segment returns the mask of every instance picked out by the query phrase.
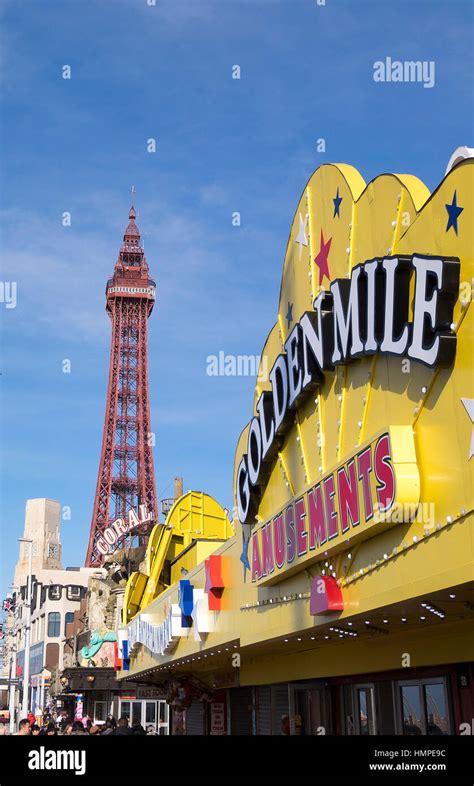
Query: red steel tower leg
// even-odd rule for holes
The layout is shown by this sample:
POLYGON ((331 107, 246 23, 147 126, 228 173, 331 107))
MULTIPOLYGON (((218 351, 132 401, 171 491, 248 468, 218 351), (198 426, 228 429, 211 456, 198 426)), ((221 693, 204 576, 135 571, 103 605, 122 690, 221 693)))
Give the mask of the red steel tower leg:
POLYGON ((127 527, 129 510, 134 510, 137 514, 140 505, 145 505, 151 517, 150 523, 137 530, 140 544, 146 542, 147 534, 158 519, 158 512, 152 451, 148 383, 147 322, 155 301, 155 282, 149 278, 149 269, 140 240, 140 234, 135 222, 136 215, 133 206, 129 214, 129 222, 112 278, 106 284, 106 309, 112 321, 112 335, 108 389, 101 455, 86 562, 86 566, 101 566, 106 552, 113 552, 125 537, 118 519, 127 527))

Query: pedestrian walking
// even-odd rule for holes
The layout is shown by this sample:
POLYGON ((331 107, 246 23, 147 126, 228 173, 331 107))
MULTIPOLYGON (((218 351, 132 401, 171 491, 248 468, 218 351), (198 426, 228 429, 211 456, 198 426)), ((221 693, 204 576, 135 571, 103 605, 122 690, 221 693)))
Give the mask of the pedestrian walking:
POLYGON ((15 733, 14 737, 15 736, 26 736, 30 735, 31 731, 30 723, 29 722, 28 718, 25 718, 19 721, 19 731, 15 733))

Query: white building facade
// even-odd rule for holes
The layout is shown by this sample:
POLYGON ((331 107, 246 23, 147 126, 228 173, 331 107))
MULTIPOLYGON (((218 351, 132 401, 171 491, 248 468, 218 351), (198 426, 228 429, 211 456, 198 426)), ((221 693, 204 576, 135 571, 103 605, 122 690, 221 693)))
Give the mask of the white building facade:
POLYGON ((29 708, 36 714, 43 711, 49 700, 48 690, 52 672, 63 669, 63 663, 66 625, 73 620, 74 612, 79 610, 81 599, 86 597, 89 577, 101 573, 98 569, 78 567, 63 568, 61 562, 60 524, 61 507, 59 502, 43 498, 27 501, 23 537, 33 543, 21 542, 18 561, 15 569, 13 586, 9 597, 12 607, 6 618, 4 677, 18 677, 20 687, 24 673, 26 653, 26 636, 28 617, 28 581, 29 549, 32 548, 30 639, 29 665, 30 685, 29 708))

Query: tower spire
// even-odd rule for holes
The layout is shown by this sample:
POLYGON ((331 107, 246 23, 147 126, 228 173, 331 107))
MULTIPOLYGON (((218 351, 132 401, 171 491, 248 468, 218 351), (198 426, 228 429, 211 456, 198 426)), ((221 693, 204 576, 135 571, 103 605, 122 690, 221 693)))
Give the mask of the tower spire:
POLYGON ((137 226, 135 222, 136 216, 136 212, 132 204, 129 211, 129 223, 125 231, 124 240, 128 237, 133 238, 138 237, 136 238, 140 239, 140 234, 137 226))

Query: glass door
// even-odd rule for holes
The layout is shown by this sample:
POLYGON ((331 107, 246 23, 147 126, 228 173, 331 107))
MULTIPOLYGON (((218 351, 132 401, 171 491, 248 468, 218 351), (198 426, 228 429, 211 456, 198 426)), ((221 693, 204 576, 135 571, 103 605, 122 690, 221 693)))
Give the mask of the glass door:
POLYGON ((147 701, 143 704, 145 704, 144 711, 145 718, 142 724, 148 733, 149 726, 152 726, 154 731, 157 731, 157 715, 156 711, 157 709, 157 705, 156 701, 147 701))
POLYGON ((143 725, 142 714, 142 706, 145 702, 130 700, 132 701, 120 701, 120 708, 119 717, 126 717, 128 720, 130 726, 132 726, 135 721, 143 725))
POLYGON ((362 736, 371 736, 376 734, 374 687, 373 685, 360 685, 355 687, 357 715, 356 713, 356 733, 362 736))
POLYGON ((120 708, 119 717, 127 717, 131 727, 134 722, 139 722, 146 732, 151 726, 154 731, 161 735, 169 735, 169 707, 165 700, 132 700, 128 701, 120 701, 120 708))
POLYGON ((290 734, 307 736, 318 735, 327 733, 324 706, 324 693, 322 687, 313 686, 294 685, 290 685, 290 700, 289 704, 290 716, 290 734))
POLYGON ((98 725, 104 724, 106 719, 107 713, 107 701, 94 701, 94 707, 93 718, 94 724, 98 725))
POLYGON ((323 688, 309 690, 309 705, 310 733, 312 735, 320 735, 329 733, 328 724, 325 711, 324 692, 323 688))
POLYGON ((398 715, 399 733, 406 735, 424 735, 433 736, 451 734, 451 724, 446 679, 442 678, 428 678, 398 682, 398 700, 399 704, 398 715))
POLYGON ((142 716, 143 706, 144 702, 140 701, 131 701, 131 710, 130 725, 132 726, 136 723, 143 725, 143 720, 142 716))
POLYGON ((161 735, 169 735, 169 706, 165 700, 161 700, 157 702, 158 708, 158 733, 161 735))
POLYGON ((357 733, 355 724, 354 709, 354 704, 353 685, 344 685, 342 689, 342 704, 344 715, 344 725, 345 735, 352 736, 357 733))
POLYGON ((122 717, 126 717, 130 723, 130 701, 124 701, 120 700, 119 707, 119 718, 122 717))
POLYGON ((446 735, 450 733, 450 724, 449 711, 446 688, 444 680, 427 680, 423 682, 423 692, 427 724, 427 731, 428 735, 446 735))
POLYGON ((403 735, 420 735, 425 734, 422 707, 422 702, 421 685, 414 683, 400 686, 400 694, 403 723, 403 735))
POLYGON ((304 689, 294 688, 294 713, 292 713, 291 724, 291 734, 304 736, 310 734, 309 700, 308 691, 304 689))

